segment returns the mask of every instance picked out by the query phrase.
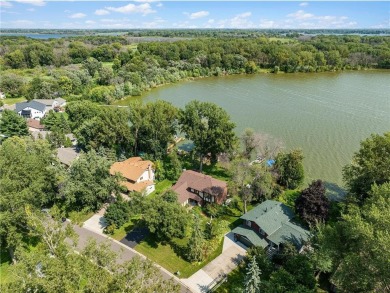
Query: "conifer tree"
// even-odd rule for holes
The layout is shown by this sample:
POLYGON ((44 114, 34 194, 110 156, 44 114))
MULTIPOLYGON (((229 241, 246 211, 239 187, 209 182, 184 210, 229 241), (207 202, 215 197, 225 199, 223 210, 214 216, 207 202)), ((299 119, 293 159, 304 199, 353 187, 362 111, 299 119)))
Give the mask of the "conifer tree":
POLYGON ((204 254, 203 255, 204 243, 205 241, 203 232, 201 228, 199 216, 195 213, 194 220, 194 225, 192 234, 187 246, 188 250, 188 260, 192 262, 198 262, 203 260, 204 254))
POLYGON ((261 271, 258 266, 256 260, 255 256, 254 255, 250 261, 251 262, 248 262, 246 270, 246 275, 244 283, 244 292, 247 293, 260 293, 260 289, 261 281, 260 279, 261 271))

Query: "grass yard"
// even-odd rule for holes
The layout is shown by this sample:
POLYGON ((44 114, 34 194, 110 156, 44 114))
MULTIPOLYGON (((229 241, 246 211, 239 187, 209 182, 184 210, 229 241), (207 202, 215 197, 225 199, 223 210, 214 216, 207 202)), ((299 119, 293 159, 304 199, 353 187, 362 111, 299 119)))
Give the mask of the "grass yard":
POLYGON ((155 191, 151 193, 148 197, 153 197, 155 196, 163 193, 172 187, 173 183, 173 182, 167 179, 164 180, 160 182, 156 183, 155 187, 155 191))
MULTIPOLYGON (((220 242, 219 246, 215 250, 207 259, 200 263, 193 263, 188 262, 177 255, 173 249, 169 244, 162 244, 156 242, 152 235, 150 235, 143 241, 135 247, 135 250, 146 256, 153 261, 157 263, 172 273, 180 272, 180 278, 187 278, 193 274, 215 258, 222 253, 223 239, 220 242)), ((188 240, 188 238, 184 239, 178 239, 177 242, 180 242, 180 246, 184 247, 188 240)))
POLYGON ((108 235, 112 238, 119 241, 120 240, 124 238, 127 234, 128 233, 135 227, 138 222, 140 218, 141 217, 135 217, 131 219, 126 223, 118 229, 115 229, 114 233, 112 235, 108 235))
POLYGON ((25 101, 27 100, 23 97, 19 97, 17 98, 7 98, 1 101, 5 102, 4 103, 4 104, 11 105, 25 101))
POLYGON ((87 212, 83 211, 77 212, 78 211, 73 211, 69 213, 67 217, 74 223, 78 225, 80 225, 84 222, 90 218, 94 215, 94 212, 87 212))
POLYGON ((11 277, 10 270, 11 263, 10 262, 11 260, 6 249, 1 248, 0 251, 0 290, 2 286, 3 285, 10 281, 11 277))
POLYGON ((228 274, 227 279, 227 281, 225 282, 217 288, 215 292, 220 293, 240 292, 236 289, 241 288, 243 288, 243 283, 245 278, 245 274, 243 270, 239 267, 235 268, 232 272, 228 274))

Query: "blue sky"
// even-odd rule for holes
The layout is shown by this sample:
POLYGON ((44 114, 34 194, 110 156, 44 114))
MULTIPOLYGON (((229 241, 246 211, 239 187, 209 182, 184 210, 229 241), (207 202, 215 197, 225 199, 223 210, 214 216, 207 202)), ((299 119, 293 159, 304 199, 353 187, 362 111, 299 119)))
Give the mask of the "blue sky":
POLYGON ((96 28, 119 29, 146 28, 314 28, 390 28, 390 2, 386 1, 379 2, 369 1, 347 1, 343 2, 333 1, 308 1, 304 2, 288 1, 162 1, 147 0, 127 1, 84 1, 15 0, 11 1, 0 1, 0 28, 63 28, 92 29, 96 28))

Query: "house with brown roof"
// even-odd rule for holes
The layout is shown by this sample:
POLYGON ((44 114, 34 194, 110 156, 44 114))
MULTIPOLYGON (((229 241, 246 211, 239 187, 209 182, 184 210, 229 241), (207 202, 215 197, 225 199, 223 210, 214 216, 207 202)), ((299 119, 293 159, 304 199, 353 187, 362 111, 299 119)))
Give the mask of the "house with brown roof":
POLYGON ((139 157, 133 157, 124 161, 115 163, 111 166, 110 171, 111 175, 116 175, 114 174, 119 173, 126 179, 121 184, 126 187, 128 191, 132 191, 141 192, 147 195, 155 190, 155 185, 154 181, 155 177, 153 167, 153 163, 148 160, 144 160, 139 157))
POLYGON ((45 128, 45 126, 39 122, 41 121, 39 120, 28 118, 26 122, 30 132, 41 131, 43 131, 45 128))
POLYGON ((215 203, 220 204, 226 199, 228 191, 227 190, 227 183, 223 181, 219 180, 207 175, 194 171, 189 170, 185 170, 181 175, 177 182, 172 188, 178 195, 178 201, 183 205, 189 204, 194 205, 202 205, 206 203, 215 203))

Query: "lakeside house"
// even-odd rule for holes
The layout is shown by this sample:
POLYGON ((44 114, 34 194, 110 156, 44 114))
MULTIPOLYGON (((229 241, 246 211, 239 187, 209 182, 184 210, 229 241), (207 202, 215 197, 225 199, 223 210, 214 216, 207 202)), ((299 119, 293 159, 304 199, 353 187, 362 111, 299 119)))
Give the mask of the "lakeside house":
POLYGON ((293 221, 295 215, 291 208, 280 202, 271 200, 266 200, 242 216, 241 218, 244 222, 244 224, 233 229, 234 238, 249 247, 254 246, 259 246, 269 250, 269 252, 276 251, 282 248, 284 242, 292 242, 300 251, 309 236, 309 231, 297 223, 293 221))
POLYGON ((220 204, 226 199, 228 192, 227 187, 227 183, 223 181, 219 180, 207 175, 197 172, 189 170, 184 170, 180 177, 176 183, 172 188, 178 195, 178 199, 179 203, 183 206, 187 204, 192 205, 203 205, 206 203, 215 203, 220 204))
POLYGON ((155 190, 155 184, 154 182, 155 176, 153 168, 153 164, 151 161, 147 160, 144 161, 141 157, 133 157, 121 162, 117 162, 112 165, 110 169, 110 174, 114 175, 119 172, 124 178, 126 180, 122 182, 122 185, 126 187, 129 192, 134 191, 141 192, 145 195, 149 194, 155 190))

